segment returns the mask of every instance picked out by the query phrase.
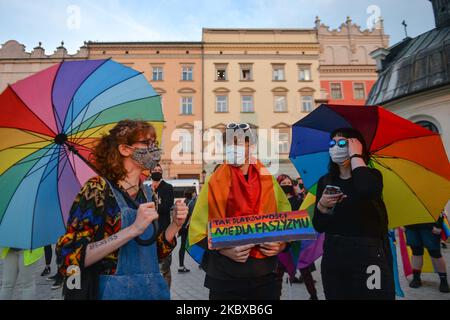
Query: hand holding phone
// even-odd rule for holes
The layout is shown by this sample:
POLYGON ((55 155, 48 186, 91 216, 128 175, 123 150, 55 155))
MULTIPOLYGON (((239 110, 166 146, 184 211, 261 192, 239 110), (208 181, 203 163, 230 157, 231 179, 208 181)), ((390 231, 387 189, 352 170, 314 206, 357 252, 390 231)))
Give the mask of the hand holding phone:
POLYGON ((339 186, 326 185, 325 189, 319 202, 322 207, 327 208, 329 209, 330 213, 332 213, 335 206, 347 197, 345 196, 339 186))

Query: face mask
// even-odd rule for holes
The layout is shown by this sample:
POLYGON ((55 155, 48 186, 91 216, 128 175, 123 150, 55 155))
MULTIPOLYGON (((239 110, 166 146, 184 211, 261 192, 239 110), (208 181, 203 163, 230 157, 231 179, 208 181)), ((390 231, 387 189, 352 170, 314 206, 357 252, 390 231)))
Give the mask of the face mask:
POLYGON ((342 165, 345 161, 349 160, 349 153, 348 146, 342 147, 335 146, 329 149, 330 156, 333 162, 339 165, 342 165))
POLYGON ((160 160, 161 156, 160 154, 161 154, 159 150, 155 150, 155 148, 135 148, 133 153, 131 156, 131 158, 144 168, 150 170, 154 169, 160 160))
POLYGON ((244 146, 240 146, 230 145, 231 146, 226 146, 226 162, 231 165, 234 166, 238 167, 243 165, 244 163, 245 165, 245 148, 244 146))
POLYGON ((162 173, 160 172, 153 172, 151 175, 151 179, 154 181, 158 182, 158 181, 162 180, 162 173))
POLYGON ((291 185, 285 185, 280 187, 282 188, 282 189, 285 194, 289 194, 293 192, 293 186, 291 185))

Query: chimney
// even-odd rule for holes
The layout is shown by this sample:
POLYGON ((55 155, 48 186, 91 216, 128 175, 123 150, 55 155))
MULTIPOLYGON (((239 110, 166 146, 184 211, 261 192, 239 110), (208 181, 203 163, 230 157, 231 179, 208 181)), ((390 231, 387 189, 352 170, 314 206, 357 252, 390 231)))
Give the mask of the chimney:
POLYGON ((440 28, 449 27, 450 25, 450 0, 430 0, 433 6, 433 8, 435 19, 436 28, 440 28))

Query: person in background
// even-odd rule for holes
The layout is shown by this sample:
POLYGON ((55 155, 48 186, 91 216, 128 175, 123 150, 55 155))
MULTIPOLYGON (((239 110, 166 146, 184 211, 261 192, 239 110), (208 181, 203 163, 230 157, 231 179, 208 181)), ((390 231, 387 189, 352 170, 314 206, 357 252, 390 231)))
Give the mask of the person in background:
MULTIPOLYGON (((63 262, 61 255, 60 247, 57 244, 55 247, 55 252, 57 269, 56 273, 52 276, 47 278, 46 280, 49 281, 53 282, 51 289, 54 290, 60 289, 63 286, 64 282, 65 275, 60 272, 63 262)), ((59 242, 61 238, 57 240, 59 244, 59 242)))
POLYGON ((300 177, 293 181, 293 183, 296 196, 300 199, 300 200, 302 203, 305 198, 307 193, 307 191, 304 185, 303 181, 301 177, 300 177))
POLYGON ((438 274, 440 281, 439 291, 443 293, 449 293, 450 291, 447 276, 445 259, 442 255, 440 242, 441 238, 443 219, 442 214, 436 223, 420 224, 405 226, 405 232, 407 241, 407 245, 411 247, 412 253, 412 257, 413 279, 409 285, 412 288, 418 288, 422 286, 421 276, 421 272, 423 265, 423 261, 424 247, 428 250, 430 256, 435 270, 438 274))
POLYGON ((10 248, 2 248, 0 257, 3 261, 2 284, 0 291, 0 300, 10 300, 12 299, 19 275, 20 275, 23 282, 21 290, 21 295, 23 300, 31 300, 35 299, 35 284, 34 277, 35 263, 39 261, 44 254, 44 250, 41 248, 33 250, 25 250, 10 248))
POLYGON ((44 269, 41 274, 42 277, 47 276, 51 273, 51 269, 52 253, 52 246, 50 245, 48 245, 44 247, 45 259, 45 263, 46 265, 44 269))
MULTIPOLYGON (((299 210, 305 195, 298 196, 294 187, 294 181, 288 175, 282 174, 277 179, 277 181, 280 185, 283 191, 286 195, 290 203, 292 212, 299 210)), ((294 276, 293 279, 290 279, 291 283, 300 283, 304 282, 308 292, 310 295, 310 300, 318 300, 317 293, 315 286, 315 282, 313 278, 312 273, 315 269, 314 264, 300 270, 302 281, 294 276)), ((278 265, 278 280, 280 288, 280 296, 281 294, 283 276, 285 272, 285 269, 280 262, 278 265)), ((300 188, 304 191, 304 187, 300 188)))
POLYGON ((185 267, 184 262, 188 232, 189 223, 196 201, 197 196, 195 189, 187 189, 184 194, 185 198, 185 202, 188 207, 188 216, 182 228, 179 233, 179 235, 181 238, 181 245, 179 251, 179 266, 178 273, 186 273, 191 271, 185 267))
POLYGON ((325 233, 325 237, 321 271, 325 296, 327 300, 395 300, 395 292, 392 255, 388 238, 388 219, 386 207, 382 198, 383 186, 383 176, 378 170, 367 167, 370 160, 366 142, 359 131, 349 128, 343 128, 333 131, 330 136, 329 149, 330 159, 329 172, 319 179, 313 224, 318 233, 325 233), (379 271, 379 286, 373 287, 368 286, 369 277, 368 270, 375 265, 379 271))
MULTIPOLYGON (((155 199, 156 199, 159 217, 158 221, 160 230, 164 230, 170 225, 171 221, 171 210, 174 204, 174 195, 173 186, 169 184, 163 180, 163 170, 160 164, 158 164, 151 171, 151 178, 152 182, 151 185, 155 199)), ((161 272, 169 287, 171 287, 171 273, 172 255, 171 253, 160 261, 160 268, 161 272)))

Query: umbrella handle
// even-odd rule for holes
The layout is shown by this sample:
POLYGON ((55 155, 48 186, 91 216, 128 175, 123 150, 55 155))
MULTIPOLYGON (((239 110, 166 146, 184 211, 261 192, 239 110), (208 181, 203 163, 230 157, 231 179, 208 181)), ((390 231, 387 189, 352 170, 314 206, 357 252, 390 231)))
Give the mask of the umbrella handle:
POLYGON ((154 220, 152 223, 154 231, 152 236, 148 239, 145 240, 140 238, 141 237, 136 237, 134 240, 140 245, 146 247, 152 245, 156 240, 158 233, 159 229, 159 225, 157 220, 154 220))

